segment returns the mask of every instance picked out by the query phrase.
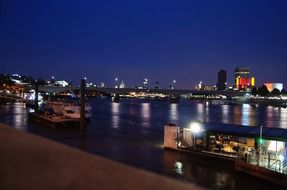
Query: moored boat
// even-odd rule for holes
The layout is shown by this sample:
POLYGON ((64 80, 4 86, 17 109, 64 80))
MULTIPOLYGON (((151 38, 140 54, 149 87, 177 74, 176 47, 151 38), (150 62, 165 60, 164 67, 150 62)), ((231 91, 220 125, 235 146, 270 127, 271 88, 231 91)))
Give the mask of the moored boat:
MULTIPOLYGON (((81 107, 79 102, 78 101, 70 100, 67 100, 63 101, 50 101, 43 103, 42 110, 43 111, 45 112, 45 110, 53 110, 54 113, 59 115, 63 115, 63 116, 75 119, 80 119, 81 107)), ((85 118, 88 119, 91 117, 91 107, 87 102, 85 105, 85 118)))

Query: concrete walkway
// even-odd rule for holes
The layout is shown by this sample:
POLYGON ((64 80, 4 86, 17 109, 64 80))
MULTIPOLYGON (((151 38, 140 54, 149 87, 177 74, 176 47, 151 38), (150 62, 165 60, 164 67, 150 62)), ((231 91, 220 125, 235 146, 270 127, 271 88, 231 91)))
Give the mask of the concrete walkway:
POLYGON ((76 189, 97 189, 106 190, 119 189, 132 190, 136 189, 151 190, 149 189, 166 190, 176 189, 185 190, 201 190, 202 188, 194 185, 185 183, 178 181, 152 173, 138 169, 93 155, 81 151, 34 135, 19 131, 13 128, 0 124, 0 190, 29 189, 46 190, 67 189, 71 190, 76 189))

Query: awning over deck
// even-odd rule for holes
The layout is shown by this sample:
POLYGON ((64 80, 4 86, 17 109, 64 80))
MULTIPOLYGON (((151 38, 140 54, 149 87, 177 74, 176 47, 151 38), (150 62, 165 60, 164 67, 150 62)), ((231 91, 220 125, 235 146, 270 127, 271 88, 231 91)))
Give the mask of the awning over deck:
MULTIPOLYGON (((242 137, 246 137, 259 138, 260 134, 260 126, 251 126, 235 125, 229 124, 209 123, 204 123, 203 126, 204 127, 206 131, 213 133, 220 133, 230 135, 234 135, 242 137)), ((287 141, 287 129, 278 128, 262 127, 262 138, 272 140, 287 141)))

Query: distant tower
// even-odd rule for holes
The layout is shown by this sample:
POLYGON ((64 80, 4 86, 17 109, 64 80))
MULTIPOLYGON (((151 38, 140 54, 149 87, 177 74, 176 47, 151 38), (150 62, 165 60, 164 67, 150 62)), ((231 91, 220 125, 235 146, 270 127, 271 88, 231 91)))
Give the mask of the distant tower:
POLYGON ((105 86, 105 85, 102 81, 100 84, 101 89, 102 88, 106 87, 105 86))
POLYGON ((146 77, 143 82, 143 88, 146 89, 148 88, 148 79, 146 77))
POLYGON ((125 88, 125 84, 124 81, 122 81, 119 87, 120 88, 125 88))
POLYGON ((219 90, 226 90, 226 88, 227 80, 226 82, 227 76, 227 72, 224 70, 220 70, 218 73, 217 88, 219 90))

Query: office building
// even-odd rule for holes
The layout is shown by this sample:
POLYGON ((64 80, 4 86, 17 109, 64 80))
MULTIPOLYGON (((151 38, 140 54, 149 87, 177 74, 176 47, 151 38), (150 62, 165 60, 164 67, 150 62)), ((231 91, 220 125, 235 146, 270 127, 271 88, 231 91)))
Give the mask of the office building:
POLYGON ((251 88, 255 86, 255 78, 250 76, 250 74, 249 67, 241 66, 237 67, 236 66, 234 73, 234 85, 235 89, 242 90, 246 90, 251 88))
POLYGON ((227 72, 225 70, 221 70, 218 72, 218 76, 217 85, 216 85, 218 90, 226 90, 227 80, 226 82, 227 78, 227 72))

